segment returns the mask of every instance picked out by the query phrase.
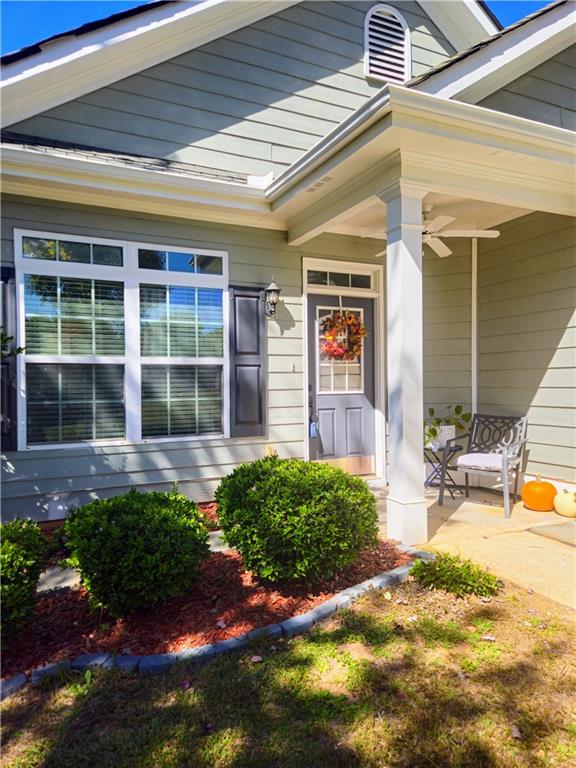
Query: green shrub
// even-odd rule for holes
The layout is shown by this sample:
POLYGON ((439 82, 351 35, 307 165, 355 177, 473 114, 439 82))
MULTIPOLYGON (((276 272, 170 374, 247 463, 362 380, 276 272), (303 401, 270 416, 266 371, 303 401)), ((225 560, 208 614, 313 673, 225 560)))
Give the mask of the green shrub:
POLYGON ((420 584, 430 589, 440 589, 450 592, 459 597, 469 593, 480 596, 488 596, 496 594, 499 588, 498 580, 493 574, 468 560, 463 560, 458 555, 437 554, 435 560, 426 562, 421 560, 416 561, 410 572, 420 584))
POLYGON ((105 607, 112 616, 122 616, 141 607, 164 601, 185 591, 197 577, 200 564, 209 554, 207 533, 196 504, 175 489, 170 492, 141 493, 133 489, 127 494, 108 499, 95 501, 74 511, 65 522, 66 543, 71 553, 68 563, 80 570, 82 582, 94 607, 105 607))
POLYGON ((46 547, 44 538, 37 523, 30 520, 14 520, 1 526, 1 543, 0 548, 1 576, 0 589, 2 608, 2 638, 11 638, 18 634, 26 620, 32 615, 36 600, 36 593, 38 580, 43 570, 46 547))
POLYGON ((294 459, 284 460, 271 457, 240 466, 222 481, 216 492, 219 519, 227 542, 241 553, 246 569, 269 581, 329 578, 355 560, 360 551, 376 541, 377 517, 375 500, 365 482, 331 466, 294 459))

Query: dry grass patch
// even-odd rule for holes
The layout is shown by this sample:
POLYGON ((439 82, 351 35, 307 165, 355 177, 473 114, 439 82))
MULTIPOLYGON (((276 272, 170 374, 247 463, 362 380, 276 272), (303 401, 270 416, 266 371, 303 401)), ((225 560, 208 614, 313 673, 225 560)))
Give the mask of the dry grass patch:
POLYGON ((563 608, 537 596, 510 588, 494 598, 456 598, 446 593, 425 591, 414 583, 406 583, 387 596, 379 591, 366 597, 307 636, 289 641, 262 641, 244 655, 222 658, 200 668, 182 666, 158 678, 99 673, 90 684, 70 677, 41 692, 28 690, 3 705, 4 763, 5 768, 209 768, 446 768, 576 768, 576 718, 573 693, 576 687, 574 616, 563 608), (260 662, 250 661, 255 653, 264 659, 260 662))

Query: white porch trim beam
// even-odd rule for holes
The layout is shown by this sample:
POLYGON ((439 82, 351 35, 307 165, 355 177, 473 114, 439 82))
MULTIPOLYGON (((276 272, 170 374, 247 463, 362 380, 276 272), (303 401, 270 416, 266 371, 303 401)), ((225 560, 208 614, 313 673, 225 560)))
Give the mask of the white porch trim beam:
POLYGON ((423 428, 423 347, 422 200, 430 188, 408 185, 400 181, 380 194, 387 205, 387 362, 389 440, 388 444, 389 462, 388 472, 389 492, 387 500, 387 535, 408 544, 419 544, 427 541, 427 507, 424 495, 423 428))
POLYGON ((396 152, 375 166, 360 174, 317 203, 309 206, 304 216, 297 216, 292 221, 289 217, 286 223, 289 244, 299 246, 330 228, 344 214, 350 216, 361 211, 372 204, 382 188, 392 184, 399 175, 400 165, 400 154, 396 152))
MULTIPOLYGON (((347 158, 368 148, 371 143, 380 141, 386 137, 389 131, 398 128, 404 135, 409 128, 419 134, 419 143, 437 138, 462 141, 471 145, 492 146, 496 150, 502 150, 559 163, 574 163, 574 132, 568 130, 477 106, 422 93, 400 86, 388 84, 381 91, 302 156, 269 185, 265 193, 276 211, 287 205, 302 191, 307 189, 327 173, 334 174, 347 158)), ((403 137, 397 136, 389 152, 399 147, 403 137)))

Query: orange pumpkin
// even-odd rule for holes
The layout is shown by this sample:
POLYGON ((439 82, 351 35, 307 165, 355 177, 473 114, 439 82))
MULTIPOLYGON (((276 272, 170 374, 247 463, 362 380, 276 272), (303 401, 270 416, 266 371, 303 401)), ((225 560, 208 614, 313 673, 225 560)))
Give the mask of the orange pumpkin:
POLYGON ((554 511, 554 498, 557 492, 555 486, 548 482, 541 480, 541 475, 537 474, 536 479, 525 484, 522 489, 521 496, 525 507, 531 510, 545 512, 554 511))

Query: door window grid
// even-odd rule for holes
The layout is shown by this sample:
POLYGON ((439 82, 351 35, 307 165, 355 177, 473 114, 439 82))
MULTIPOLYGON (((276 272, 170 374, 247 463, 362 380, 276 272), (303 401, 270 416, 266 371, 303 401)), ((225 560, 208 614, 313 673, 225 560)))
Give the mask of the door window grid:
MULTIPOLYGON (((319 394, 360 394, 364 392, 364 344, 362 340, 361 352, 358 361, 346 361, 331 359, 326 356, 320 348, 321 334, 321 324, 323 319, 335 313, 341 313, 352 312, 358 316, 364 321, 364 309, 344 306, 336 307, 317 306, 316 311, 316 357, 317 379, 317 390, 319 394)), ((343 335, 336 340, 343 340, 343 335)))

